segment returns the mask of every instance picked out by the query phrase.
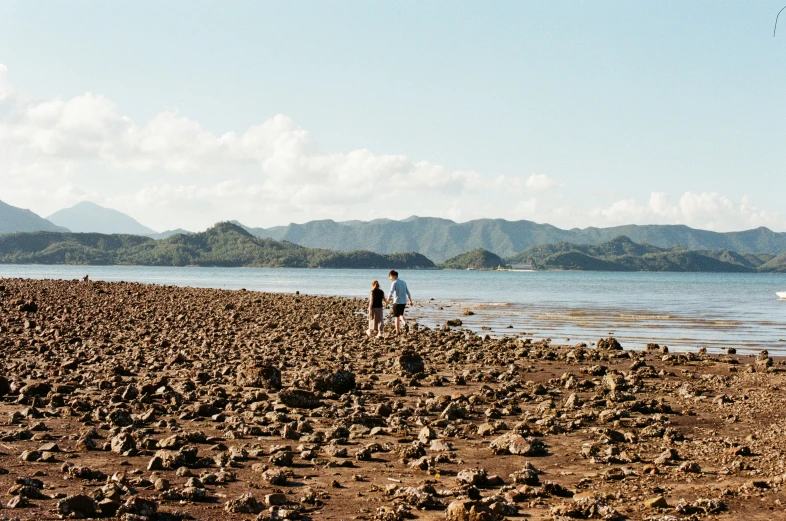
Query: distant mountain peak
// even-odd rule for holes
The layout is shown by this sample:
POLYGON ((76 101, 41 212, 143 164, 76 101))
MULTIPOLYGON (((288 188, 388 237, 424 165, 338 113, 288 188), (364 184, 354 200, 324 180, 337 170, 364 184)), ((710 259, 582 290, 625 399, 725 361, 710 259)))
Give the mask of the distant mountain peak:
POLYGON ((73 206, 70 208, 93 208, 108 209, 106 208, 101 206, 94 202, 85 200, 86 201, 81 201, 77 203, 73 206))
POLYGON ((63 226, 77 233, 91 233, 146 235, 156 234, 155 231, 143 225, 130 216, 114 209, 104 207, 90 201, 82 201, 69 208, 60 210, 49 216, 49 220, 58 225, 63 226))
POLYGON ((0 200, 0 234, 8 233, 40 231, 63 232, 68 232, 69 229, 59 226, 46 219, 39 216, 30 210, 15 207, 0 200))
POLYGON ((251 238, 255 238, 252 234, 248 232, 246 228, 237 221, 220 221, 211 227, 207 229, 204 233, 218 232, 219 233, 229 233, 234 232, 251 238))

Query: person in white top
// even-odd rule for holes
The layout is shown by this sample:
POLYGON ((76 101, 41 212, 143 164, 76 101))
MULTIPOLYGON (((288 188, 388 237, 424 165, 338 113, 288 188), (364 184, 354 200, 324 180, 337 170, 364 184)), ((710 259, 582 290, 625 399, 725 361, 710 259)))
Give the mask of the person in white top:
POLYGON ((393 311, 393 315, 395 322, 395 331, 398 335, 402 327, 407 328, 404 312, 408 301, 410 307, 413 303, 407 285, 404 281, 398 278, 398 273, 394 270, 389 271, 389 278, 392 282, 388 298, 385 303, 392 303, 393 311))

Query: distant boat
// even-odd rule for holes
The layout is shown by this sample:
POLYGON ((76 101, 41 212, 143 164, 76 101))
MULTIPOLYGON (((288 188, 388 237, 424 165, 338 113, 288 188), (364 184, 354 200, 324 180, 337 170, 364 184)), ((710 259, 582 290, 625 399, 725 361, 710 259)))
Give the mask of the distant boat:
POLYGON ((776 292, 776 296, 780 297, 778 298, 786 300, 786 291, 782 292, 776 292))
POLYGON ((520 264, 518 265, 513 265, 507 268, 499 267, 498 270, 502 271, 525 272, 533 272, 538 270, 533 264, 520 264))
POLYGON ((467 271, 476 271, 476 268, 469 267, 468 266, 467 271))

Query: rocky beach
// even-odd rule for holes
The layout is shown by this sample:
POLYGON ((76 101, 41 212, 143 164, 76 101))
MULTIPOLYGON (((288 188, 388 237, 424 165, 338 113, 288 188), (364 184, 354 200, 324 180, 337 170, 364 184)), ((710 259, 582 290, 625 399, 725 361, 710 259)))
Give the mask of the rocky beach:
POLYGON ((628 350, 612 337, 588 345, 522 337, 493 338, 464 329, 459 311, 436 330, 414 324, 403 337, 372 340, 365 337, 365 300, 123 283, 0 279, 0 488, 6 491, 0 519, 118 518, 133 521, 196 519, 274 520, 283 519, 399 521, 405 519, 466 521, 606 519, 679 520, 683 519, 754 520, 786 519, 786 382, 783 362, 762 351, 757 355, 709 354, 705 351, 674 352, 653 343, 641 351, 628 350))

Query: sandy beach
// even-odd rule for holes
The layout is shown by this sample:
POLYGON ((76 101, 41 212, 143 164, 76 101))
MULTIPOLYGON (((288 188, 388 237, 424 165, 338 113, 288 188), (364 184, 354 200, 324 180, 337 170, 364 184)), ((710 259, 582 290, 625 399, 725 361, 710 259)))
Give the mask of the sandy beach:
POLYGON ((403 337, 372 341, 365 336, 365 300, 120 283, 0 279, 0 347, 3 353, 0 384, 0 484, 7 492, 0 519, 122 518, 131 521, 194 519, 432 520, 707 519, 786 519, 785 363, 771 356, 674 352, 652 343, 646 351, 630 351, 611 337, 591 345, 563 345, 540 339, 489 338, 454 326, 433 330, 413 324, 403 337))

